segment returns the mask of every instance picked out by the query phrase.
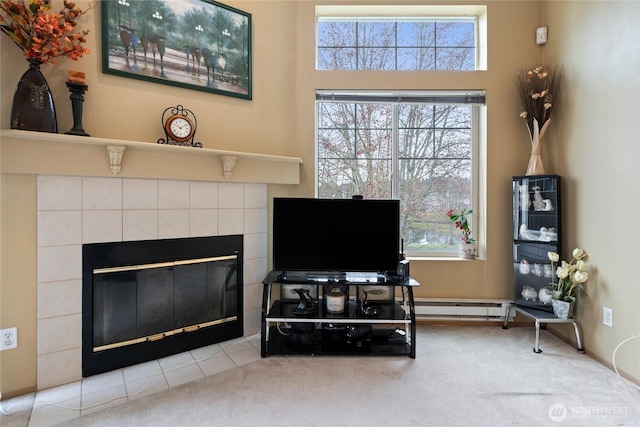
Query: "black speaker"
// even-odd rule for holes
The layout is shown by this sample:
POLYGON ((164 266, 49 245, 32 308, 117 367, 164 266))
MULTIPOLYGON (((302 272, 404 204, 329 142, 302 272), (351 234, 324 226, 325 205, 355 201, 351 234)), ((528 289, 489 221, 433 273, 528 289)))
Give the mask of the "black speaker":
POLYGON ((405 278, 410 276, 410 263, 408 259, 403 259, 398 262, 397 271, 397 275, 402 278, 405 278))

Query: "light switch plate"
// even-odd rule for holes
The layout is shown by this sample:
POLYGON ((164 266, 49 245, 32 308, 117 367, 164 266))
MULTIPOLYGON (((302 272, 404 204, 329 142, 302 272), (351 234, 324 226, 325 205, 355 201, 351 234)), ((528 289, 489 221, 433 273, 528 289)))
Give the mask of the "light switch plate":
POLYGON ((547 27, 540 27, 536 29, 536 44, 538 45, 542 45, 546 43, 547 41, 547 27))

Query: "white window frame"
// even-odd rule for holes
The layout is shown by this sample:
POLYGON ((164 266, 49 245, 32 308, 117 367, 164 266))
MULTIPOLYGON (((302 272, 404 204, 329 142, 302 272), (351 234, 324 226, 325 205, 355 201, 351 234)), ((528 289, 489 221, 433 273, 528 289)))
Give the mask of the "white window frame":
MULTIPOLYGON (((316 21, 320 18, 382 18, 437 18, 447 18, 451 19, 470 18, 475 18, 475 42, 476 46, 475 57, 475 70, 487 70, 487 57, 488 53, 487 42, 487 5, 481 5, 316 5, 315 9, 316 21)), ((315 67, 317 71, 317 58, 318 36, 316 30, 315 51, 315 67)), ((454 71, 458 72, 469 72, 467 71, 454 71)))

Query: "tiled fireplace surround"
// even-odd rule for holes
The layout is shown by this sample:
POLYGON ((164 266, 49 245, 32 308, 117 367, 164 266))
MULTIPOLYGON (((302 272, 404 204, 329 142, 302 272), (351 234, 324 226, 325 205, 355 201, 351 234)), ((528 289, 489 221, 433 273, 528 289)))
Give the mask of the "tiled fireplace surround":
POLYGON ((240 234, 244 234, 244 333, 249 336, 259 331, 261 311, 261 282, 267 271, 267 184, 250 184, 221 182, 39 175, 37 179, 38 315, 37 351, 37 389, 42 390, 81 379, 81 344, 82 244, 89 243, 240 234))

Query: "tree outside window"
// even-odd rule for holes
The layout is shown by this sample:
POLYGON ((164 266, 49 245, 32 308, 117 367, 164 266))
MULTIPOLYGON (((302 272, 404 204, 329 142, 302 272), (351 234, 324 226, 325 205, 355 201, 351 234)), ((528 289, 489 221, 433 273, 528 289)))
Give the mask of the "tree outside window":
MULTIPOLYGON (((369 198, 398 198, 401 202, 401 232, 406 252, 415 254, 455 251, 460 239, 445 214, 448 209, 460 210, 473 206, 474 142, 478 127, 474 126, 476 105, 452 102, 449 98, 439 102, 437 94, 429 101, 424 101, 417 92, 419 101, 403 99, 401 93, 382 100, 375 91, 351 92, 351 100, 334 100, 328 91, 323 91, 317 103, 318 198, 348 198, 356 194, 369 198)), ((474 66, 475 21, 439 21, 435 19, 409 20, 373 20, 351 19, 318 21, 318 66, 324 69, 383 70, 432 69, 463 70, 474 66)), ((464 93, 452 94, 464 100, 464 93)))

